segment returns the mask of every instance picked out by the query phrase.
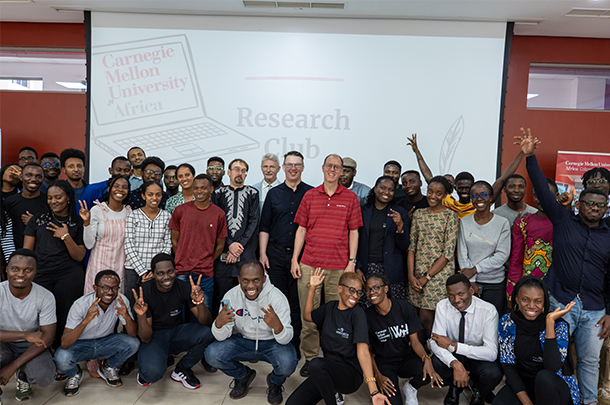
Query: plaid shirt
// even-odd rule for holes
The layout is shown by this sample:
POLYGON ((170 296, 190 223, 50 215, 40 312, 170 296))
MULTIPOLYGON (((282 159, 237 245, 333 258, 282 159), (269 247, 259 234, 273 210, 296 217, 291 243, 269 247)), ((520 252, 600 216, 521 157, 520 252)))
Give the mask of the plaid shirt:
POLYGON ((133 269, 141 276, 151 270, 150 265, 152 258, 159 253, 164 253, 171 254, 171 231, 168 225, 172 215, 161 209, 154 220, 150 220, 144 212, 140 209, 136 209, 129 214, 127 218, 125 240, 125 245, 126 259, 125 268, 133 269))

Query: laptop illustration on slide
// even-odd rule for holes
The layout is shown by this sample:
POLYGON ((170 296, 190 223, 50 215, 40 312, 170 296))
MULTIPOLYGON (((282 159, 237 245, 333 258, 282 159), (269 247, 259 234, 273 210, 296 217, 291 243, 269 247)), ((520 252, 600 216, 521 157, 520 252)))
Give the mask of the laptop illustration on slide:
POLYGON ((187 35, 174 35, 92 47, 92 83, 96 83, 91 93, 92 116, 91 139, 99 147, 114 156, 124 155, 132 146, 142 147, 149 156, 160 156, 167 162, 181 163, 187 159, 192 160, 206 159, 214 155, 258 148, 259 142, 207 116, 187 35))

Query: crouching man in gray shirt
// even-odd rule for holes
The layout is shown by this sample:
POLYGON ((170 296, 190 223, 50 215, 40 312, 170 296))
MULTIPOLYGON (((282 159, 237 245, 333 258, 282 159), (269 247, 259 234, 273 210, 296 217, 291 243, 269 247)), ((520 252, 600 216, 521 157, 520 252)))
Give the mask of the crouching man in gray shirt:
POLYGON ((74 302, 69 312, 64 333, 61 342, 61 347, 55 352, 55 361, 59 370, 69 376, 63 391, 66 396, 73 396, 79 394, 79 387, 83 374, 78 362, 94 359, 105 359, 98 368, 98 373, 110 387, 121 387, 122 382, 117 372, 117 367, 138 351, 141 342, 137 339, 137 325, 133 319, 128 299, 122 294, 118 294, 120 282, 119 276, 113 270, 103 270, 96 275, 94 288, 94 292, 89 293, 74 302), (124 326, 127 334, 114 333, 117 318, 124 326))
POLYGON ((15 397, 19 401, 30 399, 33 394, 31 385, 45 387, 55 380, 55 366, 51 355, 47 348, 51 346, 56 328, 56 313, 54 296, 46 289, 32 282, 36 273, 37 265, 37 255, 29 249, 17 249, 10 256, 7 268, 7 281, 0 283, 0 385, 6 385, 14 373, 17 387, 15 397))

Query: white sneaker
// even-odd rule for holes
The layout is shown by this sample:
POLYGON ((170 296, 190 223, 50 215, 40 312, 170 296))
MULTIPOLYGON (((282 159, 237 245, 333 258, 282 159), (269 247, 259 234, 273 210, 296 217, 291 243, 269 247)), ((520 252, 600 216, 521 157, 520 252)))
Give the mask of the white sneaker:
POLYGON ((336 404, 339 405, 343 405, 345 403, 345 399, 342 393, 337 392, 336 394, 335 392, 336 404))
POLYGON ((410 383, 410 380, 404 384, 403 388, 403 392, 405 396, 405 405, 419 405, 417 394, 418 393, 417 389, 413 387, 410 383))

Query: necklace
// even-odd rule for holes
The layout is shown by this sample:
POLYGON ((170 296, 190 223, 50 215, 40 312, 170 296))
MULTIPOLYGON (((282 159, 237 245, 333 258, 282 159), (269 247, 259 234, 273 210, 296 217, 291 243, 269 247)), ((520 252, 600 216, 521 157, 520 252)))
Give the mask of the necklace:
POLYGON ((68 221, 69 218, 65 219, 67 220, 62 221, 58 219, 54 213, 52 215, 55 220, 59 223, 62 224, 68 221))

